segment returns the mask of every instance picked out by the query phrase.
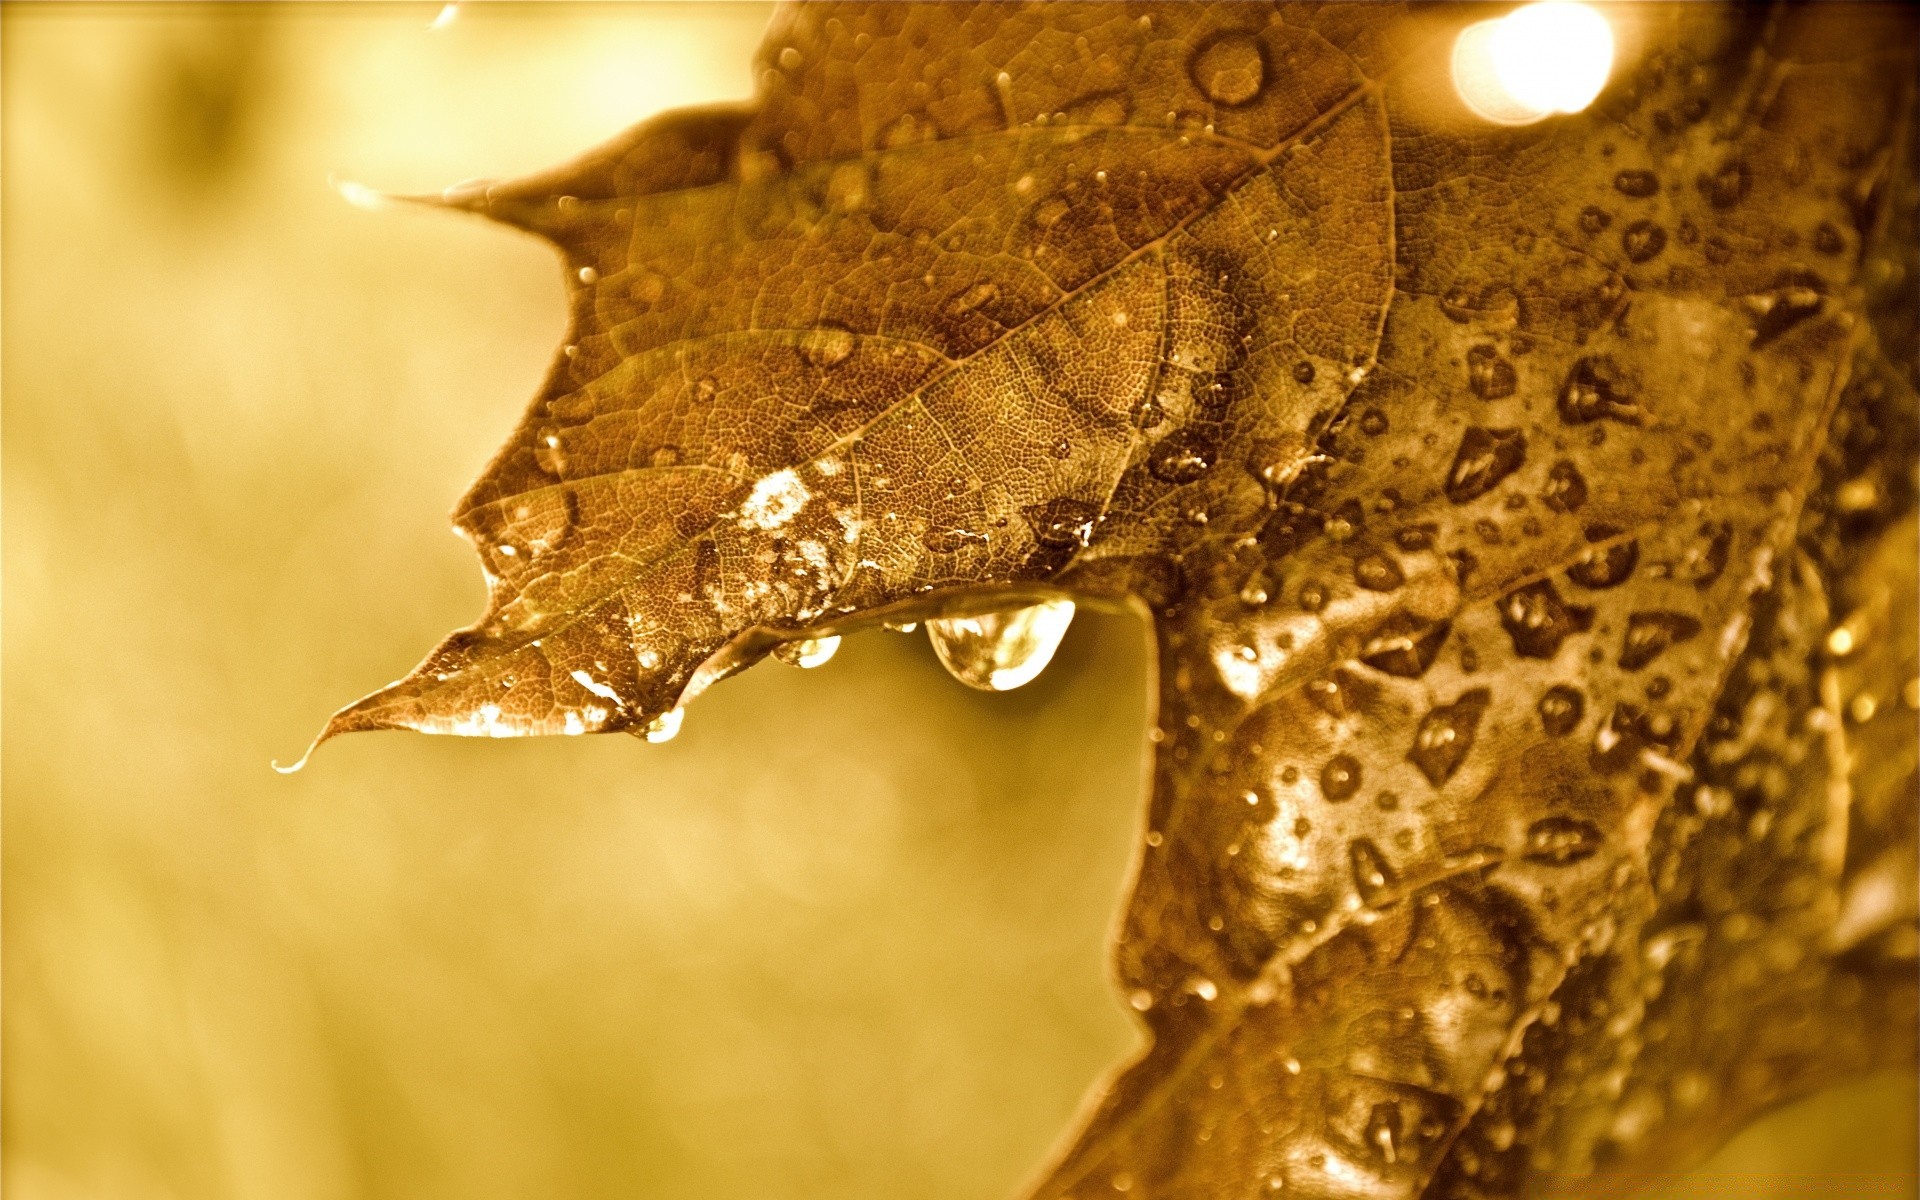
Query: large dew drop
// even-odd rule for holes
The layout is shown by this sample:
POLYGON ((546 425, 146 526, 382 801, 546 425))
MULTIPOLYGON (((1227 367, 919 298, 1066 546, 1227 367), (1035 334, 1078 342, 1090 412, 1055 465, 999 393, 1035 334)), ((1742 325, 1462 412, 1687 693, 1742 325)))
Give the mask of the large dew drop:
POLYGON ((969 686, 990 691, 1009 691, 1035 679, 1053 657, 1073 617, 1076 608, 1072 601, 1057 600, 1026 608, 971 617, 931 619, 927 623, 928 636, 942 664, 957 679, 969 686))

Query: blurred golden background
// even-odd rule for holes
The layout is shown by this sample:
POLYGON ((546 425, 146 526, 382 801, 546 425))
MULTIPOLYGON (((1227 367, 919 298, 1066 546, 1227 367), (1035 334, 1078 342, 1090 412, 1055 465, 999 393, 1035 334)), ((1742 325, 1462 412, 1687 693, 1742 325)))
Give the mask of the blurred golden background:
MULTIPOLYGON (((336 706, 399 674, 483 602, 472 551, 445 532, 448 508, 511 427, 561 338, 562 288, 551 252, 530 239, 453 214, 350 208, 327 176, 403 192, 548 167, 660 108, 746 96, 765 5, 470 5, 435 30, 436 3, 349 6, 8 5, 4 6, 4 1189, 15 1200, 271 1197, 1003 1197, 1039 1161, 1091 1082, 1134 1044, 1133 1026, 1105 981, 1104 940, 1120 894, 1141 793, 1147 680, 1143 631, 1125 619, 1081 617, 1043 679, 1009 696, 974 694, 943 677, 923 639, 867 634, 814 673, 768 664, 702 698, 670 746, 620 737, 499 743, 389 735, 344 738, 291 779, 274 775, 336 706)), ((1669 1193, 1673 1196, 1912 1196, 1914 1084, 1894 1075, 1770 1117, 1669 1193)))

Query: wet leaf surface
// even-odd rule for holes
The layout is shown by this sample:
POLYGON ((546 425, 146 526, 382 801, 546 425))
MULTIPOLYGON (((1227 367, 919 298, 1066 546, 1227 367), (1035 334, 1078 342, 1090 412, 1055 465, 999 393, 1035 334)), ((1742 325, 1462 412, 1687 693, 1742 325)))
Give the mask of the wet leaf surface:
POLYGON ((568 341, 524 421, 455 512, 488 568, 489 609, 400 681, 339 712, 326 734, 385 728, 496 736, 626 730, 660 740, 699 691, 775 650, 803 662, 839 635, 885 621, 929 621, 944 661, 978 686, 1049 655, 1065 620, 1011 616, 1041 602, 1135 607, 1151 618, 1160 654, 1154 777, 1115 967, 1152 1044, 1103 1088, 1033 1195, 1511 1196, 1676 1170, 1768 1105, 1865 1066, 1913 1058, 1915 590, 1911 17, 1897 9, 1634 8, 1634 50, 1591 111, 1515 130, 1476 124, 1447 91, 1445 46, 1472 12, 1272 6, 837 7, 789 8, 763 48, 754 107, 669 114, 544 177, 452 189, 441 201, 544 236, 563 252, 573 311, 568 341))

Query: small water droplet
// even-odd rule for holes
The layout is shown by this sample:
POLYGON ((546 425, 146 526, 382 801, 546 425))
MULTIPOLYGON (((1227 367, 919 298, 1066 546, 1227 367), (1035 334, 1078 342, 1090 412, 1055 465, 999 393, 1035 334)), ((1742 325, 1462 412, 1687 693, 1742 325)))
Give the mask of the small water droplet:
POLYGON ((1371 905, 1379 901, 1397 882, 1395 875, 1384 856, 1370 840, 1362 838, 1353 841, 1349 848, 1350 867, 1356 890, 1364 903, 1371 905))
POLYGON ((1154 477, 1169 484, 1180 485, 1190 483, 1202 477, 1212 467, 1212 458, 1208 447, 1199 434, 1192 430, 1182 430, 1160 440, 1148 454, 1148 469, 1154 477))
POLYGON ((1030 216, 1030 220, 1035 227, 1043 231, 1049 230, 1072 211, 1070 202, 1060 195, 1050 195, 1037 203, 1030 216))
POLYGON ((1190 61, 1190 73, 1195 83, 1208 98, 1217 104, 1228 107, 1238 107, 1254 100, 1265 86, 1267 73, 1263 52, 1258 42, 1246 32, 1233 31, 1221 35, 1202 46, 1190 61))
POLYGON ((564 477, 568 462, 560 429, 548 425, 536 431, 533 450, 536 465, 544 472, 557 478, 564 477))
POLYGON ((1368 408, 1361 416, 1359 424, 1362 432, 1370 436, 1379 436, 1387 432, 1389 427, 1389 421, 1384 412, 1375 408, 1368 408))
POLYGON ((1661 610, 1655 610, 1630 614, 1618 665, 1625 670, 1637 670, 1652 662, 1671 646, 1693 638, 1701 631, 1700 621, 1683 613, 1661 610))
POLYGON ((1583 233, 1592 236, 1604 231, 1612 222, 1612 215, 1605 210, 1598 207, 1589 205, 1583 209, 1578 218, 1579 227, 1583 233))
POLYGON ((1640 264, 1647 262, 1659 255, 1667 244, 1667 234, 1663 227, 1649 220, 1641 219, 1633 222, 1622 231, 1621 239, 1623 251, 1631 263, 1640 264))
POLYGON ((1322 769, 1320 775, 1320 788, 1326 799, 1336 802, 1346 800, 1356 793, 1361 785, 1362 768, 1360 762, 1352 755, 1340 754, 1329 759, 1322 769))
POLYGON ((1511 396, 1517 388, 1517 375, 1513 366, 1490 345, 1478 345, 1469 349, 1466 356, 1469 389, 1482 400, 1495 400, 1511 396))
POLYGON ((1541 500, 1549 510, 1559 513, 1575 512, 1587 502, 1588 490, 1584 477, 1575 464, 1565 458, 1555 462, 1549 469, 1546 486, 1541 495, 1541 500))
POLYGON ((1660 186, 1658 178, 1653 172, 1642 169, 1629 169, 1619 171, 1615 176, 1613 183, 1615 189, 1623 195, 1633 198, 1647 198, 1657 193, 1660 186))
POLYGON ((1475 426, 1466 430, 1447 476, 1444 492, 1453 504, 1467 503, 1489 492, 1525 462, 1526 436, 1518 429, 1491 429, 1475 426))
POLYGON ((1451 704, 1436 706, 1423 718, 1407 756, 1436 789, 1443 786, 1456 772, 1472 747, 1480 720, 1491 703, 1491 692, 1485 688, 1474 688, 1464 693, 1451 704))
POLYGON ((1605 419, 1631 425, 1641 425, 1644 416, 1623 369, 1609 355, 1585 356, 1576 361, 1560 391, 1557 401, 1558 413, 1567 424, 1583 424, 1605 419))
POLYGON ((1445 621, 1429 622, 1402 611, 1391 616, 1368 637, 1359 654, 1360 661, 1384 673, 1403 678, 1419 678, 1431 667, 1450 630, 1450 623, 1445 621))
POLYGON ((781 661, 803 669, 811 669, 824 665, 834 657, 840 647, 842 639, 836 635, 799 639, 782 643, 773 649, 772 655, 781 661))
POLYGON ((1313 363, 1304 359, 1295 363, 1292 369, 1292 375, 1296 382, 1304 386, 1312 384, 1316 376, 1316 369, 1313 363))
POLYGON ((1744 297, 1743 302, 1751 317, 1753 330, 1753 348, 1760 348, 1821 311, 1827 286, 1824 280, 1812 272, 1796 269, 1783 272, 1767 290, 1744 297))
POLYGON ((955 526, 934 525, 928 528, 921 536, 921 543, 930 552, 942 554, 953 554, 971 545, 985 546, 990 544, 991 539, 986 533, 955 526))
MULTIPOLYGON (((1630 577, 1638 563, 1639 549, 1637 539, 1626 539, 1585 553, 1566 572, 1569 579, 1583 588, 1599 590, 1618 586, 1630 577)), ((1589 543, 1604 542, 1624 532, 1609 524, 1592 524, 1583 531, 1589 543)))
POLYGON ((1717 209, 1728 209, 1738 205, 1747 194, 1751 185, 1751 175, 1744 163, 1737 160, 1729 160, 1711 175, 1702 175, 1697 182, 1697 187, 1706 198, 1711 206, 1717 209))
POLYGON ((799 351, 804 360, 815 367, 826 369, 837 366, 849 357, 855 346, 855 337, 845 326, 831 322, 822 322, 806 332, 800 339, 799 351))
POLYGON ((1353 572, 1356 583, 1367 590, 1378 592, 1390 592, 1400 587, 1404 581, 1404 574, 1398 564, 1388 555, 1375 551, 1355 559, 1353 572))
POLYGON ((599 272, 591 266, 582 266, 577 273, 577 277, 582 284, 590 286, 596 283, 599 279, 599 272))
POLYGON ((1397 1163, 1403 1132, 1400 1105, 1395 1101, 1386 1101, 1372 1105, 1366 1126, 1366 1139, 1371 1149, 1387 1164, 1397 1163))
POLYGON ((1562 684, 1551 687, 1542 696, 1536 707, 1544 730, 1549 736, 1564 736, 1575 729, 1583 717, 1585 700, 1582 692, 1574 687, 1562 684))
POLYGON ((1605 838, 1598 827, 1589 821, 1563 816, 1554 816, 1538 820, 1528 827, 1523 857, 1528 860, 1555 866, 1567 866, 1590 857, 1597 853, 1605 838))
POLYGON ((1553 659, 1567 638, 1591 627, 1593 614, 1592 608, 1566 605, 1548 580, 1538 580, 1508 593, 1498 601, 1501 624, 1512 641, 1516 653, 1523 658, 1553 659))
POLYGON ((981 690, 1008 691, 1035 679, 1051 660, 1076 612, 1072 601, 1058 600, 1014 610, 971 617, 930 619, 927 623, 928 637, 944 667, 958 680, 981 690))
POLYGON ((1059 498, 1041 504, 1025 506, 1021 511, 1035 538, 1042 546, 1054 549, 1082 548, 1090 541, 1100 508, 1091 502, 1067 498, 1059 498))
POLYGON ((999 295, 999 290, 996 284, 990 281, 977 282, 953 298, 947 306, 947 312, 951 315, 963 315, 973 311, 995 300, 999 295))
POLYGON ((1069 458, 1072 453, 1072 442, 1065 438, 1060 438, 1053 443, 1049 449, 1049 453, 1053 458, 1061 460, 1069 458))

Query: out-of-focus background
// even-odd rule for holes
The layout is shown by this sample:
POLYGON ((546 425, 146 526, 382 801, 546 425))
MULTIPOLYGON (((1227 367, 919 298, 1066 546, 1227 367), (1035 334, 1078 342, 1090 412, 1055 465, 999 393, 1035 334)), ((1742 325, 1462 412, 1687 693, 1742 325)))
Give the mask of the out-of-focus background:
MULTIPOLYGON (((4 1187, 11 1200, 396 1197, 1002 1197, 1038 1162, 1094 1078, 1133 1045, 1132 1025, 1105 982, 1104 949, 1140 807, 1147 683, 1143 631, 1128 620, 1081 617, 1052 670, 1023 692, 985 697, 944 678, 922 639, 872 633, 813 673, 767 664, 703 697, 672 745, 611 738, 495 743, 386 734, 342 739, 295 778, 274 776, 334 707, 400 674, 483 601, 472 552, 445 532, 447 510, 513 423, 562 334, 562 289, 553 256, 533 241, 470 219, 416 210, 356 211, 327 186, 328 175, 402 193, 547 167, 660 108, 745 96, 765 6, 469 6, 431 30, 438 4, 349 6, 5 5, 4 48, 4 1187)), ((1874 1079, 1768 1119, 1670 1192, 1673 1197, 1912 1196, 1913 1081, 1874 1079)))

